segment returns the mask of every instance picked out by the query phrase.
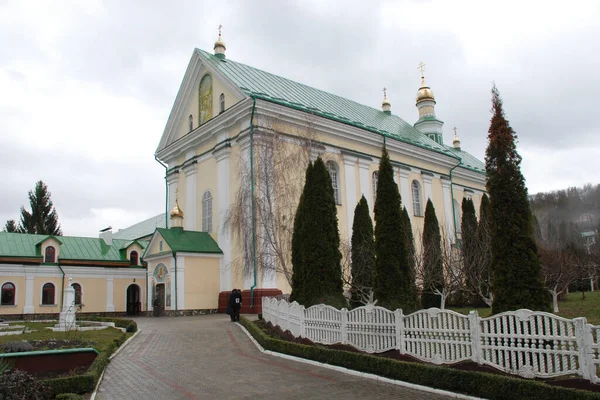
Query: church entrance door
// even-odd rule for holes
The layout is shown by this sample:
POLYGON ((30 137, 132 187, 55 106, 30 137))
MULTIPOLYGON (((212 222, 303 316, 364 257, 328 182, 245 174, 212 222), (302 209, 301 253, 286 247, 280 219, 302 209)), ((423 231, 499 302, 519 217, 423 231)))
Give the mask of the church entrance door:
POLYGON ((141 310, 140 293, 140 289, 138 285, 132 284, 127 289, 127 315, 138 315, 141 310))
POLYGON ((164 311, 165 303, 165 284, 163 283, 161 284, 157 284, 156 287, 156 297, 153 304, 154 310, 154 314, 155 316, 159 316, 163 315, 164 311))

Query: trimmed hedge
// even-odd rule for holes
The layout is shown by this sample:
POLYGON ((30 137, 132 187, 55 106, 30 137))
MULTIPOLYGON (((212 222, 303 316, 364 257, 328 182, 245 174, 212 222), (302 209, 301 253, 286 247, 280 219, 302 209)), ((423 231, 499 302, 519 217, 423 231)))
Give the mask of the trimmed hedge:
POLYGON ((600 393, 557 387, 540 382, 481 372, 466 371, 437 366, 402 361, 360 353, 328 349, 322 347, 303 345, 269 337, 265 332, 247 319, 241 316, 240 321, 243 325, 263 348, 273 351, 332 365, 381 376, 388 378, 439 389, 481 397, 492 400, 502 400, 508 397, 523 400, 556 399, 554 400, 595 399, 600 400, 600 393))
POLYGON ((81 321, 89 321, 110 322, 114 322, 116 327, 125 328, 127 332, 137 332, 137 323, 132 320, 123 318, 103 317, 91 316, 87 317, 82 317, 81 321))
POLYGON ((87 393, 93 391, 100 376, 110 361, 109 358, 124 342, 126 338, 124 334, 122 337, 113 341, 106 351, 102 352, 98 355, 85 374, 71 376, 46 380, 42 382, 50 387, 53 395, 73 393, 80 394, 87 393))
POLYGON ((84 400, 84 397, 78 394, 72 393, 63 393, 56 396, 56 400, 84 400))

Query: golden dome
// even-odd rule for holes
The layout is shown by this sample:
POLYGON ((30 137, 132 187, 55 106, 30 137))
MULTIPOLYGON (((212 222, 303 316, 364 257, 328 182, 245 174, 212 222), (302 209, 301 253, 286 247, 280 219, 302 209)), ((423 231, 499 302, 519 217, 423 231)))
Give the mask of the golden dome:
POLYGON ((226 50, 226 47, 224 42, 222 41, 221 36, 220 34, 219 37, 217 41, 216 41, 214 45, 214 49, 218 48, 216 47, 221 47, 226 50))
POLYGON ((174 207, 170 213, 170 217, 173 218, 177 217, 182 218, 184 217, 183 211, 179 208, 178 202, 176 199, 176 203, 174 207))
POLYGON ((382 106, 388 105, 392 105, 391 104, 387 98, 388 97, 384 97, 382 104, 382 106))
POLYGON ((433 92, 430 88, 425 82, 423 75, 422 77, 422 81, 421 86, 418 91, 416 97, 416 102, 419 103, 420 101, 429 100, 435 101, 435 98, 433 92))

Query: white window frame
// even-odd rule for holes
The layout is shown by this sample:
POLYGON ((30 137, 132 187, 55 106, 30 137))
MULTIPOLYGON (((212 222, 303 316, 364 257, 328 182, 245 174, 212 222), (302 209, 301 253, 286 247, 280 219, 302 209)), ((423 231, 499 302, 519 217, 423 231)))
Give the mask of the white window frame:
POLYGON ((424 213, 423 206, 421 190, 421 186, 418 180, 413 180, 411 183, 411 192, 412 198, 413 212, 414 216, 423 217, 424 213))
MULTIPOLYGON (((77 281, 75 281, 71 282, 71 287, 73 287, 74 284, 78 284, 80 286, 81 290, 81 304, 84 304, 84 287, 81 282, 77 281)), ((76 298, 76 296, 75 295, 74 298, 74 302, 76 298)), ((75 303, 76 306, 80 305, 76 303, 75 303)))
POLYGON ((212 233, 212 203, 213 197, 210 190, 206 190, 203 194, 202 199, 202 231, 212 233))
POLYGON ((334 199, 337 205, 341 205, 340 185, 339 168, 337 164, 334 161, 330 160, 326 162, 326 167, 330 175, 332 185, 334 194, 334 199))
POLYGON ((221 93, 219 100, 219 113, 221 113, 225 111, 225 97, 224 93, 221 93))
POLYGON ((8 283, 12 284, 14 287, 14 300, 13 304, 1 304, 0 302, 0 307, 14 307, 18 305, 18 298, 17 294, 18 290, 18 285, 12 280, 5 280, 7 281, 3 281, 0 285, 0 295, 1 297, 1 292, 4 285, 8 283))
POLYGON ((190 114, 188 119, 189 125, 189 131, 192 131, 193 129, 193 115, 190 114))

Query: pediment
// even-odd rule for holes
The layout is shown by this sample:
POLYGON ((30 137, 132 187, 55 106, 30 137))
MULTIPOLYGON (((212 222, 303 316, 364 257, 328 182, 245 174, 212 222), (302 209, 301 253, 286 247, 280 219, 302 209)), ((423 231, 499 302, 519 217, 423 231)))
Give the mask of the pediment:
POLYGON ((202 57, 195 50, 192 55, 157 149, 157 153, 182 137, 196 131, 201 126, 200 122, 204 123, 220 114, 220 96, 224 95, 225 110, 247 97, 242 90, 202 57), (192 130, 190 128, 190 115, 191 119, 192 130), (207 87, 211 89, 207 94, 207 87), (202 81, 202 89, 200 86, 202 81))

